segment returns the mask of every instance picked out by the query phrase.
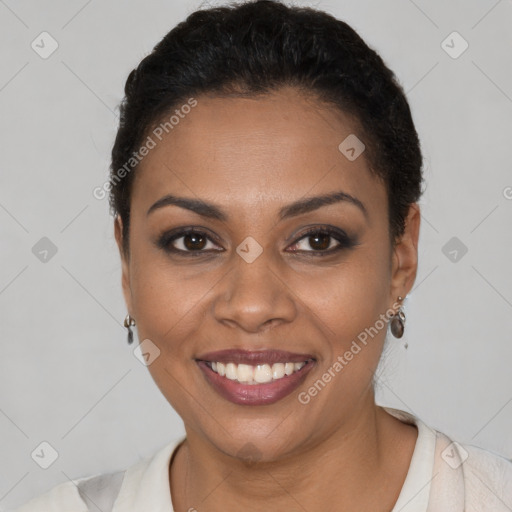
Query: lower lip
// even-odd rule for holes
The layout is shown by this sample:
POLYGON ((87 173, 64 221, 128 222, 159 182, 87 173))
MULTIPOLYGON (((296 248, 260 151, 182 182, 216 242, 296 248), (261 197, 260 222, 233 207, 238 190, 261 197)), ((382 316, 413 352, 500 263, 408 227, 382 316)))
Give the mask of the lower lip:
POLYGON ((198 365, 209 382, 216 391, 224 398, 233 403, 240 405, 269 405, 274 403, 289 395, 300 386, 315 363, 310 361, 299 370, 290 375, 268 383, 248 385, 250 384, 242 384, 235 380, 231 380, 216 373, 203 361, 197 361, 198 365))

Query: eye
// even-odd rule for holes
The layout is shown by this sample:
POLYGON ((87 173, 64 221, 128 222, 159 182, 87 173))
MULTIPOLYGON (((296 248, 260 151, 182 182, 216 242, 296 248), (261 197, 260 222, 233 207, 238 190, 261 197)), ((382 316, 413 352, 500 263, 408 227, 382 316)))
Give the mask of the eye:
POLYGON ((203 231, 192 228, 189 228, 165 233, 160 237, 157 243, 159 247, 169 252, 195 256, 202 253, 219 252, 223 249, 219 250, 217 245, 213 242, 211 237, 203 231))
MULTIPOLYGON (((357 241, 346 234, 343 230, 329 226, 323 227, 317 226, 309 229, 288 248, 291 252, 301 252, 310 254, 316 256, 328 255, 357 245, 357 241)), ((216 238, 202 230, 190 227, 164 233, 157 241, 157 246, 169 253, 186 256, 198 256, 210 253, 224 251, 214 239, 216 238)))
POLYGON ((356 241, 349 236, 342 230, 331 227, 313 227, 305 232, 291 247, 292 252, 306 252, 321 256, 322 255, 331 254, 340 250, 350 248, 356 245, 356 241), (308 250, 308 246, 313 250, 308 250))

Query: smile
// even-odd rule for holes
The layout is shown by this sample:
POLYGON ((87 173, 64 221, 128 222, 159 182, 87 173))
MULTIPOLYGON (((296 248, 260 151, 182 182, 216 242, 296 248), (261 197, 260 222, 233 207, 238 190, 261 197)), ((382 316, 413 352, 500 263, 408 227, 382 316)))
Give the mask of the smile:
POLYGON ((240 350, 226 350, 203 355, 195 360, 204 375, 209 385, 222 397, 233 403, 240 405, 270 405, 282 399, 290 394, 302 384, 306 376, 317 362, 310 354, 295 354, 287 352, 274 350, 252 352, 240 350))
POLYGON ((308 361, 297 363, 290 362, 284 363, 265 364, 254 366, 246 364, 236 364, 232 362, 225 364, 221 362, 207 362, 208 366, 219 375, 228 379, 247 384, 252 385, 267 383, 282 379, 298 371, 306 365, 308 361))

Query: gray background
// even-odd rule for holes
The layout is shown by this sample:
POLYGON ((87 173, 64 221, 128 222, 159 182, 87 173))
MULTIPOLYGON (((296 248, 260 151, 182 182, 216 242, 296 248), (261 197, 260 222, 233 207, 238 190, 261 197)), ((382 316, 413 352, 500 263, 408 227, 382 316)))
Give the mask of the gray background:
MULTIPOLYGON (((94 199, 91 191, 106 180, 120 99, 127 74, 173 26, 199 5, 200 1, 51 0, 47 2, 0 0, 0 128, 1 132, 0 189, 0 315, 1 345, 0 370, 0 510, 9 509, 69 478, 124 468, 183 433, 182 425, 126 342, 122 323, 125 313, 120 284, 120 268, 107 201, 94 199), (30 454, 45 440, 60 456, 46 471, 33 461, 30 454), (43 30, 49 32, 60 47, 45 60, 30 47, 43 30), (43 263, 31 250, 45 236, 58 250, 43 263)), ((316 3, 352 25, 397 74, 407 93, 424 151, 427 189, 423 198, 419 272, 415 288, 406 301, 407 331, 402 341, 392 339, 380 374, 378 402, 407 410, 460 441, 472 443, 512 457, 512 393, 510 363, 512 359, 512 166, 511 162, 512 120, 512 1, 341 0, 316 3), (459 58, 448 56, 441 43, 455 30, 470 44, 459 58), (455 245, 442 249, 455 236, 455 245), (461 243, 469 250, 462 257, 461 243)), ((452 52, 461 49, 460 40, 448 41, 452 52)))

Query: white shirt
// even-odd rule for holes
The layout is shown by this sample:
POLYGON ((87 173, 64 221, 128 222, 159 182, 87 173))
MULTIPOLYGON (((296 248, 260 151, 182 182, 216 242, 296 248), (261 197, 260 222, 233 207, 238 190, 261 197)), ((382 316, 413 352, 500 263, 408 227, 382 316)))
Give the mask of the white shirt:
MULTIPOLYGON (((391 512, 512 512, 512 461, 477 447, 456 443, 443 434, 429 427, 414 415, 396 409, 384 408, 391 414, 406 423, 414 424, 418 429, 418 436, 408 472, 396 504, 391 512)), ((104 512, 173 512, 169 482, 169 464, 174 451, 184 438, 171 441, 152 456, 138 462, 126 470, 111 477, 107 475, 95 475, 63 483, 22 506, 15 512, 88 512, 100 509, 104 512), (90 510, 85 502, 90 499, 92 504, 90 510)))

